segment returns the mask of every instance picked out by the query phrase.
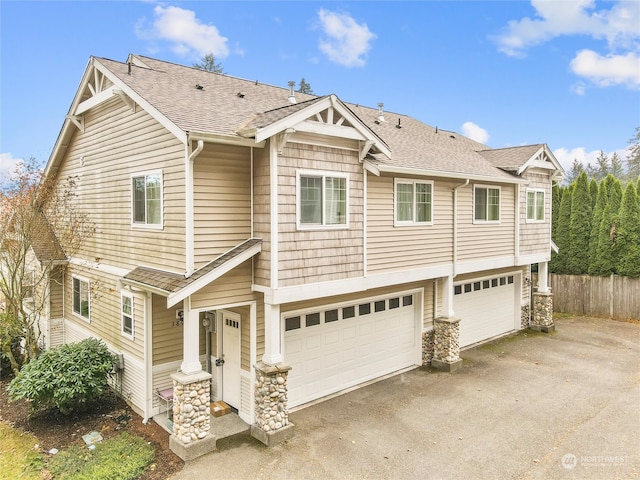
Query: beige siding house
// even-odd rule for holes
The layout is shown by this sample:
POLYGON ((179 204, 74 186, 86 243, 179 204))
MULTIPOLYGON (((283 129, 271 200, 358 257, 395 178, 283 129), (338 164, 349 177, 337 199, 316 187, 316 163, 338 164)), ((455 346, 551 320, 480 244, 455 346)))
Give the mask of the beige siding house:
POLYGON ((288 420, 288 411, 381 377, 424 365, 453 371, 460 363, 460 349, 522 328, 553 329, 547 310, 552 299, 545 276, 553 242, 550 236, 552 183, 562 178, 562 169, 545 144, 493 150, 457 133, 436 129, 405 115, 345 103, 335 95, 319 97, 131 54, 125 63, 91 57, 45 171, 53 178, 78 177, 78 203, 96 225, 96 234, 75 258, 67 258, 64 273, 51 271, 50 310, 43 324, 47 347, 92 336, 100 338, 122 358, 118 390, 145 419, 161 415, 169 402, 173 404, 171 447, 185 459, 216 445, 210 430, 210 401, 223 401, 250 427, 254 436, 269 445, 289 436, 293 427, 288 420), (530 271, 535 263, 541 275, 532 295, 530 271), (531 302, 542 304, 537 314, 531 315, 531 302))

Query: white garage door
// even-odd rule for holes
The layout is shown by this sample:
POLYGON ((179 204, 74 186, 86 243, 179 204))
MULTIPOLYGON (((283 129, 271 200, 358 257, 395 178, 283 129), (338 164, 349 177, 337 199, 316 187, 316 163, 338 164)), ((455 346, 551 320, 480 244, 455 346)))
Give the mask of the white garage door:
POLYGON ((454 285, 454 301, 453 305, 456 318, 460 318, 460 346, 463 347, 514 330, 519 323, 519 308, 516 310, 516 278, 513 274, 478 280, 474 280, 454 285))
POLYGON ((419 333, 416 329, 415 301, 413 295, 401 295, 364 301, 342 306, 284 315, 285 331, 285 343, 284 362, 292 367, 288 377, 288 401, 290 408, 302 404, 416 364, 418 356, 417 347, 419 333))

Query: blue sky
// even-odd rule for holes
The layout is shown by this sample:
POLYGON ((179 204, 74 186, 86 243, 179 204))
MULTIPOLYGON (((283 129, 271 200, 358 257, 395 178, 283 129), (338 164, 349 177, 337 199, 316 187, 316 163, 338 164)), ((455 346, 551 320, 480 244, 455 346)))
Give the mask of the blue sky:
POLYGON ((585 0, 368 2, 330 1, 265 2, 46 1, 42 2, 1 0, 0 5, 0 173, 9 171, 18 160, 33 157, 46 164, 90 55, 124 61, 131 52, 190 66, 208 52, 212 52, 230 75, 285 87, 288 81, 305 78, 317 95, 336 93, 342 100, 374 107, 382 101, 386 112, 406 113, 432 126, 460 132, 495 148, 546 142, 567 170, 574 158, 592 163, 600 150, 626 157, 627 142, 640 124, 640 1, 601 2, 585 0))

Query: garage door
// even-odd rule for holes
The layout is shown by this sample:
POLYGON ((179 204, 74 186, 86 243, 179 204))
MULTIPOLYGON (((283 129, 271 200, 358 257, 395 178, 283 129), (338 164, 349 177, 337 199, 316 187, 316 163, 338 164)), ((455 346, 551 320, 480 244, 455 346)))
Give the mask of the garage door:
POLYGON ((454 310, 456 318, 460 318, 460 346, 464 347, 513 330, 519 325, 519 308, 516 310, 516 284, 514 275, 505 275, 478 280, 474 280, 454 285, 454 310))
POLYGON ((416 364, 417 354, 417 340, 420 334, 416 330, 415 300, 413 295, 400 295, 357 302, 347 305, 335 306, 292 314, 285 314, 285 344, 284 361, 292 367, 288 377, 288 398, 290 408, 299 405, 416 364))

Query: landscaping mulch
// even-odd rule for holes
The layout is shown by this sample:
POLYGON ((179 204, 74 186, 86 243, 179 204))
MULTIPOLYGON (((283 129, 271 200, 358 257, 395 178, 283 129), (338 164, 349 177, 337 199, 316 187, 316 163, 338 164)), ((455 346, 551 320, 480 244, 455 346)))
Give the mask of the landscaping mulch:
POLYGON ((151 467, 139 478, 143 480, 165 480, 183 468, 184 462, 169 449, 169 434, 151 419, 146 426, 142 422, 142 418, 138 415, 120 398, 110 391, 92 408, 86 412, 65 416, 54 410, 48 410, 35 414, 31 414, 29 401, 10 402, 6 388, 11 378, 1 378, 0 383, 0 419, 18 429, 32 433, 38 440, 38 448, 45 456, 52 449, 62 450, 72 445, 85 446, 82 436, 94 431, 99 432, 105 439, 124 432, 145 438, 155 450, 155 459, 151 467))

